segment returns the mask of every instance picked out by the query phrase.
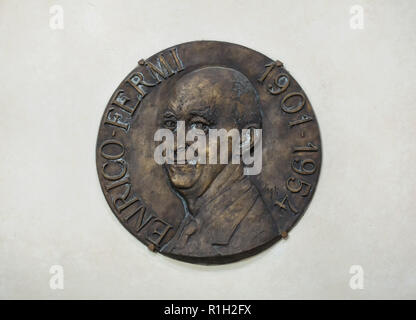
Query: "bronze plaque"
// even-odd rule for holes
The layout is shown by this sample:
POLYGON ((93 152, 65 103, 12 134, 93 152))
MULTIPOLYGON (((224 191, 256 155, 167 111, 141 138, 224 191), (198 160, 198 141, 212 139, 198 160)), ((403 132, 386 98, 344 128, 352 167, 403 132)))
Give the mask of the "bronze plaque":
POLYGON ((96 158, 99 180, 107 202, 122 225, 150 249, 170 257, 194 263, 217 264, 232 262, 260 252, 280 239, 285 238, 306 209, 316 189, 321 163, 321 143, 317 119, 304 92, 280 61, 273 60, 260 53, 239 45, 214 41, 197 41, 181 44, 164 50, 147 59, 142 59, 121 83, 112 96, 101 119, 96 148, 96 158))

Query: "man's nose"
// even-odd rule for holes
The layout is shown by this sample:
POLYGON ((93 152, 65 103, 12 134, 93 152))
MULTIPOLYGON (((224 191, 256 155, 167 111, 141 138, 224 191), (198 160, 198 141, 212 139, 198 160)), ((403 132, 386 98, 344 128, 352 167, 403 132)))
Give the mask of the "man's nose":
POLYGON ((178 142, 176 138, 175 141, 174 146, 174 150, 175 156, 178 152, 182 151, 186 151, 188 147, 193 143, 188 141, 187 142, 186 140, 184 144, 182 144, 178 145, 178 142))

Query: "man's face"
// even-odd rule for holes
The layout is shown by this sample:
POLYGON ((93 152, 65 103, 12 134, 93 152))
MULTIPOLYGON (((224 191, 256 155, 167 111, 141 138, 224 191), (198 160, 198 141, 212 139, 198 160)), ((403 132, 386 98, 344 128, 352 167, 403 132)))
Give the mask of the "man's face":
MULTIPOLYGON (((208 137, 209 129, 224 129, 228 131, 232 129, 242 129, 237 127, 237 122, 241 119, 241 115, 247 112, 246 106, 256 106, 254 89, 249 90, 251 85, 248 81, 243 81, 231 70, 218 67, 218 68, 203 69, 194 73, 189 74, 179 81, 172 89, 169 102, 158 118, 162 127, 172 130, 176 136, 177 121, 185 121, 185 133, 194 128, 200 130, 205 134, 206 144, 205 156, 208 162, 211 152, 216 152, 218 161, 220 152, 219 144, 215 151, 211 151, 208 137)), ((198 163, 194 164, 185 162, 185 164, 167 164, 166 168, 171 182, 174 187, 181 190, 190 189, 190 192, 199 195, 203 193, 226 164, 204 164, 198 163)), ((228 161, 232 156, 231 139, 228 140, 228 161)), ((178 151, 175 138, 175 160, 178 151)), ((185 142, 185 148, 194 142, 185 142)))
MULTIPOLYGON (((192 129, 198 129, 202 131, 207 142, 205 151, 206 159, 209 159, 210 151, 208 140, 208 135, 209 129, 217 128, 232 129, 234 122, 223 111, 228 108, 221 108, 216 105, 207 105, 206 97, 202 97, 199 91, 189 92, 184 91, 180 96, 173 98, 163 114, 163 123, 164 127, 172 130, 176 135, 177 121, 185 121, 185 134, 192 129)), ((173 185, 179 189, 188 189, 193 187, 202 191, 207 188, 224 166, 220 164, 212 164, 190 163, 185 160, 185 164, 174 164, 166 166, 169 178, 173 185)), ((175 137, 175 159, 177 159, 178 145, 175 137)), ((185 142, 185 153, 188 146, 194 142, 185 142)), ((220 148, 218 146, 217 151, 218 157, 220 148)), ((229 153, 231 156, 231 148, 229 148, 229 153)))

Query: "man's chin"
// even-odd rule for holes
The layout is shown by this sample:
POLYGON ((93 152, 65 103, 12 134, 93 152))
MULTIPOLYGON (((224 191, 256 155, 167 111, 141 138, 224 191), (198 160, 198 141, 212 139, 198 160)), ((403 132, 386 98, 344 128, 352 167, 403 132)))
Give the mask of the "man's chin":
POLYGON ((167 165, 167 170, 171 181, 174 187, 182 189, 187 189, 192 187, 199 178, 199 165, 184 164, 182 165, 174 164, 176 165, 167 165))

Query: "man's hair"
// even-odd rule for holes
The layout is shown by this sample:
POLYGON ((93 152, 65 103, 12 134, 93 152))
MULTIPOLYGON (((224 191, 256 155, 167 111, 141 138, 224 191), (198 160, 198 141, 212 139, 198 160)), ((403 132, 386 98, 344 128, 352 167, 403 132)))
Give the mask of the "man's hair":
POLYGON ((205 99, 206 106, 210 108, 214 106, 232 108, 231 112, 237 127, 241 129, 248 126, 254 126, 261 129, 262 123, 262 117, 258 94, 255 88, 245 75, 238 71, 230 68, 214 66, 212 67, 206 67, 195 70, 181 77, 172 89, 172 94, 178 98, 180 104, 198 91, 199 96, 205 99), (223 102, 223 106, 218 105, 223 102))

